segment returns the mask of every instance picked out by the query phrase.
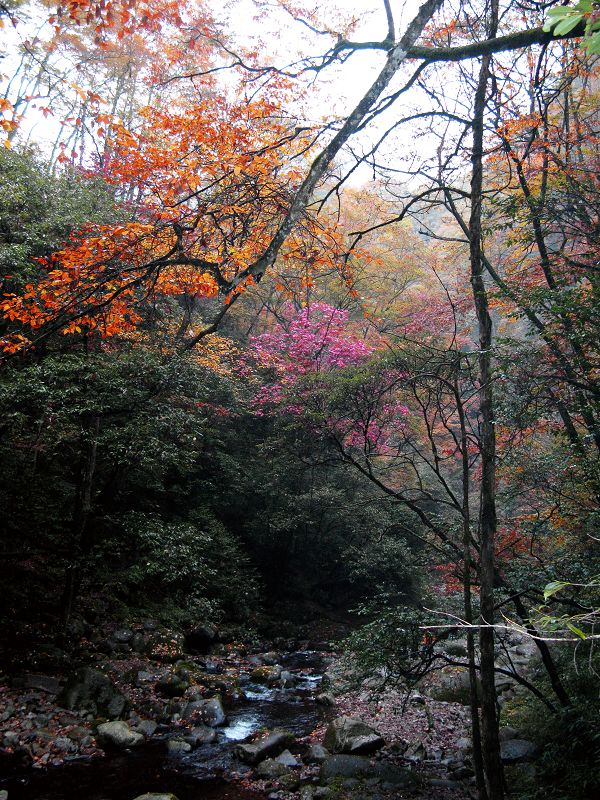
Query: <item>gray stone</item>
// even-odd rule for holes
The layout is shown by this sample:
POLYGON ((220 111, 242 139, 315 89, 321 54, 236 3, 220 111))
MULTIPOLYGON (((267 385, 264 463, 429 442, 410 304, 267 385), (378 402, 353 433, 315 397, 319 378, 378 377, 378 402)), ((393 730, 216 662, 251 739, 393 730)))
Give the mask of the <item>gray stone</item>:
POLYGON ((344 753, 357 755, 374 753, 386 743, 379 733, 363 722, 346 716, 342 716, 334 720, 328 727, 323 743, 325 747, 334 753, 344 753))
POLYGON ((444 643, 443 648, 448 655, 459 657, 467 657, 467 650, 466 641, 455 640, 453 641, 448 641, 444 643))
POLYGON ((270 685, 275 684, 280 679, 282 672, 281 666, 277 665, 272 666, 268 665, 265 665, 254 668, 250 674, 250 678, 252 682, 270 685))
POLYGON ((279 679, 279 684, 284 688, 290 688, 295 686, 297 681, 294 675, 286 670, 282 670, 279 679))
POLYGON ((177 675, 167 674, 159 679, 155 685, 155 688, 158 694, 165 697, 181 697, 189 687, 189 682, 188 682, 177 675))
POLYGON ((280 755, 276 757, 275 761, 287 767, 296 767, 300 766, 300 763, 287 748, 280 755))
POLYGON ((212 644, 217 640, 217 628, 210 623, 206 622, 199 624, 186 635, 185 640, 185 644, 186 648, 189 652, 204 655, 209 653, 212 644))
POLYGON ((168 741, 167 746, 168 753, 171 755, 176 755, 188 753, 192 751, 192 746, 189 742, 182 739, 172 739, 168 741))
POLYGON ((248 744, 240 744, 235 749, 236 756, 241 760, 252 765, 256 765, 261 761, 269 757, 280 753, 293 742, 295 737, 289 731, 281 730, 274 730, 255 742, 248 744))
POLYGON ((58 694, 60 687, 60 683, 58 678, 51 676, 30 673, 25 675, 24 684, 26 688, 34 689, 46 692, 52 694, 58 694))
POLYGON ((168 793, 146 793, 133 799, 136 800, 179 800, 174 794, 168 793))
POLYGON ((388 764, 382 763, 375 765, 374 770, 375 775, 379 780, 383 782, 383 786, 387 788, 405 788, 414 787, 417 782, 413 774, 408 770, 388 764))
POLYGON ((6 790, 0 790, 0 800, 8 800, 8 791, 6 790))
POLYGON ((461 737, 456 741, 456 745, 457 749, 468 752, 472 751, 472 742, 470 738, 466 737, 461 737))
POLYGON ((122 721, 113 721, 102 724, 98 726, 98 737, 101 744, 105 746, 111 746, 119 748, 126 748, 139 746, 143 743, 144 737, 142 734, 132 730, 126 722, 122 721))
POLYGON ((185 737, 185 740, 190 743, 193 747, 197 747, 203 744, 208 744, 213 742, 217 739, 217 734, 214 729, 208 726, 203 725, 194 727, 185 737))
POLYGON ((499 736, 500 742, 502 742, 518 738, 518 731, 514 728, 509 726, 505 726, 499 729, 499 736))
POLYGON ((158 724, 153 720, 147 719, 138 721, 135 728, 146 737, 152 737, 156 731, 158 724))
POLYGON ((70 710, 83 710, 112 719, 116 719, 122 715, 127 705, 126 699, 116 688, 108 677, 103 673, 87 666, 76 671, 69 679, 66 686, 57 698, 57 704, 70 710))
POLYGON ((323 746, 319 744, 312 744, 309 749, 307 759, 309 763, 314 764, 320 764, 324 762, 330 756, 330 752, 323 746))
POLYGON ((256 775, 261 778, 268 779, 273 779, 281 777, 288 774, 288 768, 274 759, 268 758, 259 764, 256 769, 256 775))
POLYGON ((372 776, 373 769, 368 758, 362 756, 341 754, 337 754, 329 757, 321 766, 320 773, 320 777, 321 781, 326 782, 339 777, 344 778, 363 777, 372 776))
POLYGON ((146 648, 146 643, 144 635, 138 631, 133 636, 130 643, 133 651, 139 653, 143 653, 146 648))
POLYGON ((426 750, 422 742, 414 742, 409 745, 404 754, 404 757, 412 761, 417 762, 423 761, 426 758, 427 754, 426 750))
POLYGON ((59 750, 66 753, 73 753, 77 752, 78 748, 76 744, 70 738, 66 737, 57 737, 53 742, 54 746, 59 750))
POLYGON ((192 720, 197 719, 203 723, 212 727, 216 727, 226 722, 226 717, 220 700, 217 696, 206 700, 198 700, 187 703, 182 712, 182 718, 186 720, 192 720))
POLYGON ((335 697, 330 693, 323 692, 316 696, 315 700, 319 704, 328 707, 332 707, 336 705, 335 697))
POLYGON ((522 762, 530 761, 534 759, 537 753, 537 747, 533 742, 522 739, 510 739, 501 742, 501 759, 504 764, 512 764, 522 762))
POLYGON ((120 643, 128 643, 132 640, 134 636, 134 632, 129 629, 118 629, 112 633, 112 638, 115 642, 120 643))

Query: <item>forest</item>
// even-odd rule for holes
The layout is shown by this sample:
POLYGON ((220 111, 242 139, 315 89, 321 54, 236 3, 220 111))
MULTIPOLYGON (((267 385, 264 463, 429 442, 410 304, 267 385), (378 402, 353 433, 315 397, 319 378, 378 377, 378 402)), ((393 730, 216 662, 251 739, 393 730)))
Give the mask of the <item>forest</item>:
POLYGON ((599 634, 600 606, 600 82, 600 14, 593 0, 570 5, 551 0, 340 0, 337 5, 303 0, 6 0, 0 4, 0 475, 2 602, 0 606, 0 800, 409 800, 600 800, 599 634))

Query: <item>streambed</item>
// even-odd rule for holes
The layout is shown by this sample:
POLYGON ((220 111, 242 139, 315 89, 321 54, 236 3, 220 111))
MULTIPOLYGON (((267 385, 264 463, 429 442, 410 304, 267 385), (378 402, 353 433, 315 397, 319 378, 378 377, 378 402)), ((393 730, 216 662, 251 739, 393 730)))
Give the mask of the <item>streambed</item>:
POLYGON ((294 675, 296 683, 293 688, 268 687, 249 682, 244 685, 244 696, 227 709, 227 724, 217 729, 217 741, 186 754, 168 755, 166 742, 178 733, 170 732, 154 738, 142 748, 87 761, 80 760, 44 770, 31 770, 4 780, 0 776, 0 789, 7 789, 9 800, 131 800, 145 792, 171 792, 181 800, 251 800, 263 798, 264 794, 235 781, 251 770, 234 756, 234 747, 262 729, 287 728, 299 737, 309 734, 322 720, 323 710, 314 700, 322 678, 323 654, 312 650, 287 654, 282 660, 283 667, 294 675))

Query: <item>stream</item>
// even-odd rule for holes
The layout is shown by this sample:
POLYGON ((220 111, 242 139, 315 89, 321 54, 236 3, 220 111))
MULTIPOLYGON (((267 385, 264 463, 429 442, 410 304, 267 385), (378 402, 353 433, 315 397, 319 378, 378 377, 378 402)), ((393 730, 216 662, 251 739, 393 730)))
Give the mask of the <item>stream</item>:
POLYGON ((296 684, 293 688, 283 689, 247 682, 243 685, 244 697, 227 708, 227 724, 217 729, 218 738, 215 743, 203 745, 187 754, 167 755, 166 742, 174 735, 172 731, 161 737, 155 737, 142 748, 87 761, 79 760, 42 771, 32 770, 4 781, 0 776, 0 789, 8 790, 9 800, 131 800, 147 792, 172 792, 180 800, 252 800, 265 797, 264 793, 247 788, 230 780, 249 773, 250 769, 236 758, 233 752, 236 744, 246 740, 261 729, 285 728, 300 737, 309 734, 323 718, 323 710, 314 700, 322 678, 323 654, 314 650, 287 654, 281 661, 282 666, 295 676, 296 684))

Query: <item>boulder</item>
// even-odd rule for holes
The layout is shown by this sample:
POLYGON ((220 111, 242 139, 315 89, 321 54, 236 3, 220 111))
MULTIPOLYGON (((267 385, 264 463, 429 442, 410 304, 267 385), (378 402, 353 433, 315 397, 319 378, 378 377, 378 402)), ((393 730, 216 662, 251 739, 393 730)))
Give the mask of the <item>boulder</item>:
POLYGON ((205 700, 198 700, 187 703, 182 711, 182 718, 186 720, 199 720, 204 724, 213 727, 221 725, 226 722, 226 716, 223 709, 220 698, 215 697, 205 700))
POLYGON ((148 644, 148 654, 154 659, 166 663, 173 663, 182 658, 184 654, 184 639, 183 635, 176 632, 169 632, 167 633, 156 633, 150 640, 148 644))
POLYGON ((324 692, 317 695, 315 699, 317 703, 326 707, 332 707, 336 705, 335 697, 330 693, 324 692))
POLYGON ((132 730, 126 722, 122 721, 113 721, 102 724, 98 726, 98 739, 103 746, 115 747, 120 749, 139 746, 144 742, 144 737, 142 734, 132 730))
POLYGON ((189 682, 178 675, 168 674, 160 678, 155 685, 155 689, 159 695, 170 698, 183 696, 185 692, 189 687, 189 682))
POLYGON ((344 753, 356 755, 367 755, 375 752, 385 745, 385 741, 378 732, 362 721, 348 717, 342 716, 334 720, 328 727, 323 743, 326 748, 334 753, 344 753))
POLYGON ((185 635, 185 647, 188 652, 195 654, 205 655, 209 653, 211 646, 217 639, 217 628, 213 625, 209 623, 200 623, 185 635))
POLYGON ((252 682, 270 685, 275 684, 280 678, 282 674, 282 669, 280 665, 266 666, 255 667, 250 674, 250 678, 252 682))
POLYGON ((214 729, 205 725, 195 727, 184 737, 186 742, 188 742, 194 748, 204 744, 208 744, 213 742, 217 739, 217 735, 214 729))
POLYGON ((280 755, 276 757, 275 761, 281 764, 286 767, 297 767, 301 766, 300 762, 296 758, 287 748, 280 755))
POLYGON ((500 742, 502 742, 518 738, 518 730, 510 726, 504 726, 499 729, 499 736, 500 742))
POLYGON ((256 768, 255 772, 257 777, 265 779, 272 779, 279 778, 289 773, 288 767, 272 758, 268 758, 260 763, 256 768))
POLYGON ((504 764, 510 764, 531 761, 536 757, 538 748, 533 742, 522 739, 509 739, 501 742, 501 759, 504 764))
POLYGON ((38 674, 27 673, 24 678, 24 687, 45 692, 51 694, 58 694, 60 687, 60 683, 57 677, 38 674))
POLYGON ((183 754, 188 753, 192 750, 192 745, 186 740, 177 738, 169 740, 167 744, 167 750, 170 755, 179 755, 183 754))
POLYGON ((155 793, 146 793, 133 799, 135 800, 179 800, 174 794, 168 793, 155 793))
POLYGON ((344 778, 349 778, 372 777, 373 773, 373 768, 368 758, 362 756, 350 755, 337 755, 330 756, 321 766, 320 773, 320 778, 323 783, 339 777, 344 778))
POLYGON ((148 719, 145 719, 138 721, 135 727, 138 732, 142 733, 146 737, 152 737, 156 731, 158 723, 153 720, 148 719))
POLYGON ((323 746, 319 744, 312 744, 309 748, 307 759, 308 763, 315 764, 320 764, 327 760, 330 756, 330 752, 323 746))
POLYGON ((70 710, 84 710, 98 716, 103 716, 110 719, 118 719, 126 709, 127 703, 126 699, 116 688, 112 682, 104 673, 89 667, 85 667, 78 670, 69 678, 65 687, 57 698, 57 705, 70 710))
POLYGON ((448 655, 458 657, 467 657, 467 645, 466 641, 456 640, 451 640, 443 643, 443 649, 448 655))
POLYGON ((295 676, 290 672, 284 669, 279 676, 279 685, 283 688, 291 688, 295 686, 297 682, 295 676))
POLYGON ((235 749, 235 753, 238 758, 248 764, 255 765, 267 758, 280 753, 293 743, 294 739, 294 735, 287 731, 283 730, 275 730, 258 740, 250 744, 240 744, 235 749))
POLYGON ((130 643, 134 636, 134 631, 127 629, 118 629, 113 632, 111 638, 117 643, 130 643))

